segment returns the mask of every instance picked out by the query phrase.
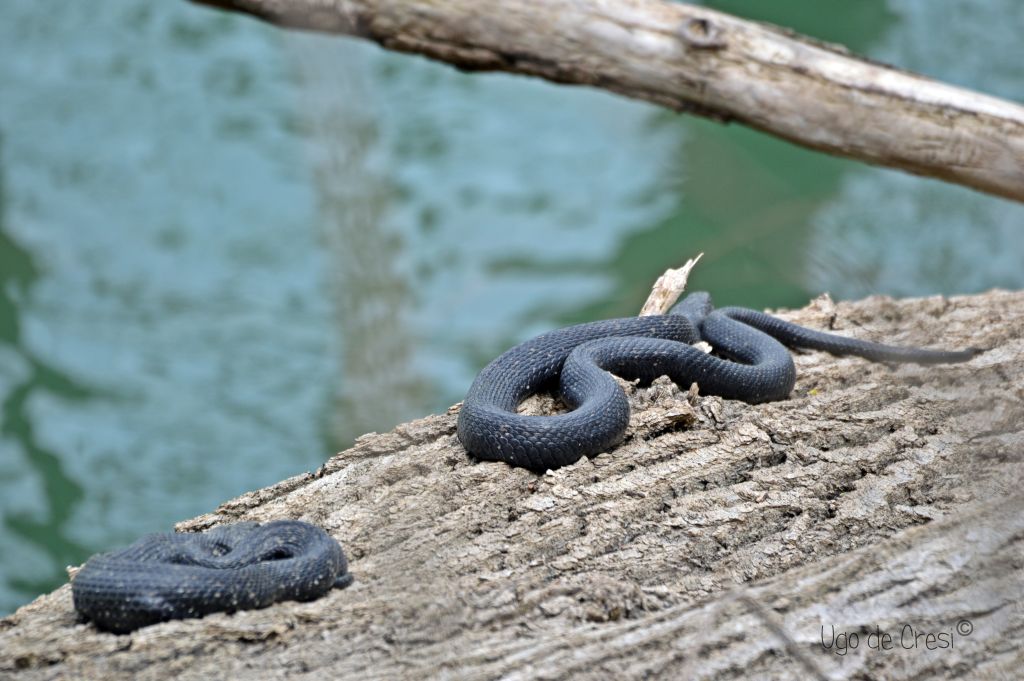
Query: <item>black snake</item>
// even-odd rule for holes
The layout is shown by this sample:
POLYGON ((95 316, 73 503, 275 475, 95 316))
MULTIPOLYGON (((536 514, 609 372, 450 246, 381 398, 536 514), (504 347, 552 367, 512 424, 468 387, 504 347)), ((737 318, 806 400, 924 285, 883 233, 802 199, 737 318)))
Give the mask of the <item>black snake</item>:
POLYGON ((946 351, 884 345, 808 329, 750 309, 734 307, 713 310, 709 294, 701 292, 689 295, 666 315, 617 319, 582 324, 548 332, 506 351, 482 370, 473 382, 459 412, 457 434, 467 451, 481 459, 498 460, 537 471, 557 468, 610 449, 622 441, 628 424, 629 410, 627 398, 608 372, 645 383, 665 374, 684 388, 697 382, 701 393, 756 403, 787 398, 795 383, 795 366, 786 346, 826 351, 838 355, 856 355, 875 362, 946 363, 968 361, 978 350, 946 351), (561 399, 572 411, 552 416, 517 415, 516 408, 526 397, 557 385, 561 399), (713 347, 715 354, 708 354, 690 344, 702 339, 713 347))
POLYGON ((91 557, 72 580, 73 607, 102 629, 122 634, 147 625, 168 620, 202 616, 214 612, 261 608, 282 600, 312 601, 334 588, 343 588, 352 582, 340 544, 320 528, 302 521, 282 520, 263 524, 244 522, 217 527, 205 533, 161 533, 146 535, 127 548, 91 557))

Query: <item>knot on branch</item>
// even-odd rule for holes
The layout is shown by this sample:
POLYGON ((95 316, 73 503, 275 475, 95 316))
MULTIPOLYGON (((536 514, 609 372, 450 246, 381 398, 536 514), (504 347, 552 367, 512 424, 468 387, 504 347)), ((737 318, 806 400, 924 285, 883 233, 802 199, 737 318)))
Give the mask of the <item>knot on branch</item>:
POLYGON ((685 44, 696 49, 720 49, 726 47, 722 29, 715 23, 706 18, 692 17, 683 22, 678 30, 678 34, 685 44))

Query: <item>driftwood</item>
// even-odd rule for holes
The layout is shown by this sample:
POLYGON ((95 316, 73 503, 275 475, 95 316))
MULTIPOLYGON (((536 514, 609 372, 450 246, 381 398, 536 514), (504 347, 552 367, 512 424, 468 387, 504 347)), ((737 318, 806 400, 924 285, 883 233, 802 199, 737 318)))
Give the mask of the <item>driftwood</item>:
POLYGON ((498 70, 541 77, 557 82, 592 86, 722 121, 736 121, 814 149, 941 179, 1024 202, 1024 106, 955 87, 854 56, 840 46, 821 43, 774 26, 744 20, 699 6, 656 0, 519 0, 501 3, 460 0, 192 0, 201 4, 248 13, 282 26, 352 35, 372 40, 389 49, 417 53, 468 70, 498 70))
MULTIPOLYGON (((0 676, 30 679, 210 679, 214 678, 503 679, 713 678, 832 679, 1016 678, 1022 661, 1024 576, 1024 293, 994 292, 973 296, 896 301, 882 297, 837 305, 823 297, 804 309, 780 315, 803 324, 872 339, 937 346, 976 346, 990 349, 965 365, 892 367, 810 352, 797 355, 798 383, 790 400, 754 406, 686 392, 662 381, 649 388, 629 387, 634 411, 627 442, 611 452, 541 476, 501 464, 472 462, 454 436, 456 409, 402 425, 390 433, 367 435, 319 469, 227 502, 210 514, 179 524, 188 532, 239 519, 299 518, 320 524, 341 541, 352 561, 355 585, 314 602, 156 625, 127 636, 104 634, 76 620, 67 585, 0 620, 0 676)), ((536 398, 526 408, 539 413, 553 408, 550 398, 536 398)))

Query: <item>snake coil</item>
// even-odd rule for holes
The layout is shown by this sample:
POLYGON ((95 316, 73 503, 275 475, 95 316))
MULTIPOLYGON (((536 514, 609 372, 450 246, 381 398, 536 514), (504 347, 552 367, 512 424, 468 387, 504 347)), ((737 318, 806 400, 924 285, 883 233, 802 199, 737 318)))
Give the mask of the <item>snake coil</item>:
POLYGON ((340 544, 319 527, 301 521, 283 520, 263 524, 244 522, 221 526, 203 533, 161 533, 146 535, 125 549, 92 556, 72 580, 73 607, 100 628, 116 633, 126 633, 143 626, 173 619, 200 617, 213 612, 262 608, 283 600, 315 600, 333 588, 343 588, 352 582, 340 544))
POLYGON ((708 293, 692 293, 665 315, 617 319, 581 324, 546 333, 504 352, 477 375, 459 411, 457 434, 466 450, 481 459, 501 461, 538 471, 560 467, 613 448, 623 440, 630 416, 627 398, 607 372, 646 383, 664 374, 684 388, 697 382, 701 393, 756 403, 787 398, 795 383, 795 366, 786 346, 826 351, 838 355, 856 355, 872 361, 927 364, 961 362, 971 359, 979 350, 948 351, 892 346, 811 330, 750 309, 735 307, 714 310, 708 293), (526 397, 556 386, 570 412, 551 416, 517 415, 516 408, 526 397), (707 354, 691 345, 701 339, 711 344, 716 354, 707 354))

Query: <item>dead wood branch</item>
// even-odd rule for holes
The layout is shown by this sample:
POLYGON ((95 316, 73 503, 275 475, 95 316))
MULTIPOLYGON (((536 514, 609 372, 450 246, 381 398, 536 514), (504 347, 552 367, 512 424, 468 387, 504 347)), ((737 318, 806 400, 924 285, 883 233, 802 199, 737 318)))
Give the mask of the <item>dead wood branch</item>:
POLYGON ((282 26, 360 36, 393 50, 416 53, 468 70, 498 70, 541 77, 555 82, 594 86, 675 109, 726 121, 735 121, 817 150, 968 186, 992 194, 1024 202, 1024 107, 856 57, 839 46, 825 44, 776 27, 748 21, 702 7, 656 0, 519 0, 499 3, 461 0, 193 0, 206 5, 248 13, 282 26))

